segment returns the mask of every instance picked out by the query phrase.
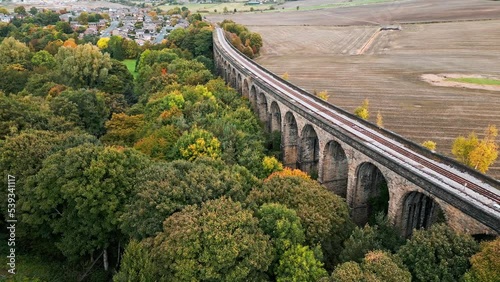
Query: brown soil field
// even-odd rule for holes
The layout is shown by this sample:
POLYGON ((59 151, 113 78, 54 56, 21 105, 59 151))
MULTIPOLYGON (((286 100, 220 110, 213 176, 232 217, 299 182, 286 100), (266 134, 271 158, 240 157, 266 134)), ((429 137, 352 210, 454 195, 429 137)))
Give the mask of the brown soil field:
MULTIPOLYGON (((481 137, 485 128, 491 123, 500 128, 500 92, 477 89, 435 86, 422 80, 421 75, 448 73, 500 77, 500 1, 472 0, 410 0, 379 4, 301 12, 242 14, 235 14, 227 17, 244 24, 251 30, 262 34, 264 47, 256 61, 279 75, 288 72, 290 81, 309 92, 327 90, 330 96, 330 102, 351 112, 366 98, 370 101, 370 120, 374 122, 378 111, 382 114, 385 128, 418 143, 428 140, 437 142, 437 152, 450 156, 452 143, 458 135, 467 135, 474 130, 481 137), (400 31, 382 31, 373 36, 385 24, 401 25, 400 31), (366 43, 373 37, 370 45, 366 43)), ((490 167, 487 174, 500 180, 500 159, 490 167)), ((214 20, 222 15, 214 15, 214 20)))

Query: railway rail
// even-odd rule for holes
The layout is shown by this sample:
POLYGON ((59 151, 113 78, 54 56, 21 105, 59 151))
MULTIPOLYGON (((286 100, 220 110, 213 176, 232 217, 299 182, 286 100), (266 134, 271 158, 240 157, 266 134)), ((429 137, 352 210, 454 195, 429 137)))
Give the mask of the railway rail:
POLYGON ((301 106, 313 114, 322 118, 354 136, 374 150, 379 152, 392 160, 424 178, 453 193, 462 198, 479 205, 483 211, 491 214, 500 222, 500 185, 486 183, 473 175, 444 163, 438 162, 408 148, 403 144, 363 124, 351 116, 341 112, 310 95, 305 93, 300 88, 294 87, 284 82, 234 49, 228 42, 222 29, 215 28, 217 40, 230 60, 235 61, 248 72, 252 73, 264 84, 277 93, 284 96, 291 102, 301 106))

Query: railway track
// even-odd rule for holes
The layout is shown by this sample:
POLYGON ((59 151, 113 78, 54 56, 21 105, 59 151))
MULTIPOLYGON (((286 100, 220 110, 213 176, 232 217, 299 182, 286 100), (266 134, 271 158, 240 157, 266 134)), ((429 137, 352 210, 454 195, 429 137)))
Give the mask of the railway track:
POLYGON ((426 178, 440 184, 441 187, 445 186, 452 190, 457 194, 468 196, 468 200, 474 200, 491 212, 495 213, 496 217, 500 217, 500 187, 495 187, 478 179, 473 176, 448 165, 440 163, 434 160, 430 159, 407 148, 402 144, 362 124, 356 120, 330 107, 324 105, 313 98, 282 82, 273 75, 245 57, 238 52, 227 42, 222 29, 216 28, 217 38, 224 50, 232 59, 237 61, 241 66, 262 80, 266 85, 285 96, 292 102, 302 105, 306 109, 315 114, 325 119, 355 136, 370 146, 388 156, 395 161, 404 165, 426 178))

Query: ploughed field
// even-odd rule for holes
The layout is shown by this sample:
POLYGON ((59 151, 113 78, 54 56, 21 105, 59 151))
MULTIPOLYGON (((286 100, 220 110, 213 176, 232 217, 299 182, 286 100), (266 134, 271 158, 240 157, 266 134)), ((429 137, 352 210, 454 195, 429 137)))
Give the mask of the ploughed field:
MULTIPOLYGON (((369 100, 370 121, 375 122, 378 110, 382 114, 385 128, 395 132, 417 143, 429 140, 437 142, 437 152, 450 156, 452 143, 456 137, 474 131, 482 138, 485 127, 493 123, 500 129, 500 91, 496 91, 434 86, 422 80, 420 76, 429 73, 478 74, 500 77, 500 1, 455 0, 445 1, 411 0, 381 4, 302 12, 307 17, 301 18, 301 12, 249 14, 233 15, 229 18, 248 26, 250 30, 260 33, 264 41, 264 47, 257 62, 272 71, 280 75, 287 72, 291 82, 310 92, 328 90, 330 102, 350 112, 360 105, 365 98, 369 100), (401 30, 379 31, 380 26, 401 26, 401 30)), ((490 167, 487 174, 500 180, 500 160, 490 167)), ((293 3, 301 4, 308 0, 293 3)))

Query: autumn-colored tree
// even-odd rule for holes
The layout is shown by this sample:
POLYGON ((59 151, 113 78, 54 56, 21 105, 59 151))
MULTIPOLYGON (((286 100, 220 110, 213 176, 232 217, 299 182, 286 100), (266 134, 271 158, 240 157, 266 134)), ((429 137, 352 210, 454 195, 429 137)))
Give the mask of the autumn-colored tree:
POLYGON ((354 114, 360 118, 366 120, 368 120, 369 116, 369 100, 367 99, 366 98, 363 102, 363 104, 355 109, 354 114))
POLYGON ((275 157, 271 157, 265 156, 262 162, 263 170, 263 175, 266 177, 273 173, 277 171, 281 171, 283 170, 283 166, 275 157))
POLYGON ((72 38, 70 38, 65 41, 64 42, 62 46, 64 47, 75 48, 78 46, 74 39, 72 38))
POLYGON ((145 124, 144 115, 134 115, 130 116, 126 114, 122 113, 114 113, 111 119, 107 121, 105 125, 106 129, 106 134, 100 139, 105 143, 117 145, 124 145, 131 146, 139 139, 139 135, 145 124))
POLYGON ((429 140, 422 142, 422 146, 432 151, 435 151, 436 149, 436 142, 429 140))
POLYGON ((323 100, 327 101, 329 97, 329 95, 327 90, 323 90, 324 91, 320 91, 318 94, 317 92, 317 97, 318 97, 323 100))
POLYGON ((381 113, 380 112, 379 110, 377 113, 377 116, 376 123, 379 128, 383 128, 384 126, 383 121, 383 117, 381 113))
POLYGON ((220 142, 211 132, 201 129, 195 128, 190 131, 183 134, 175 144, 176 157, 179 157, 188 160, 194 160, 199 157, 204 156, 216 159, 220 158, 221 154, 220 142))
POLYGON ((500 277, 500 237, 497 237, 495 240, 481 243, 481 251, 472 256, 470 260, 471 264, 470 270, 465 274, 464 279, 467 282, 493 282, 497 281, 500 277))
POLYGON ((498 145, 495 139, 498 134, 498 130, 495 125, 489 125, 485 132, 485 137, 479 141, 475 133, 471 133, 467 138, 460 136, 453 142, 452 152, 459 161, 482 172, 486 172, 491 164, 498 158, 498 145))
POLYGON ((282 79, 286 80, 287 82, 289 80, 289 76, 288 72, 286 72, 282 75, 282 79))
POLYGON ((300 177, 306 179, 311 179, 309 174, 306 173, 298 169, 293 169, 286 167, 281 170, 278 170, 274 172, 266 178, 266 182, 267 181, 275 177, 282 177, 295 176, 300 177))

